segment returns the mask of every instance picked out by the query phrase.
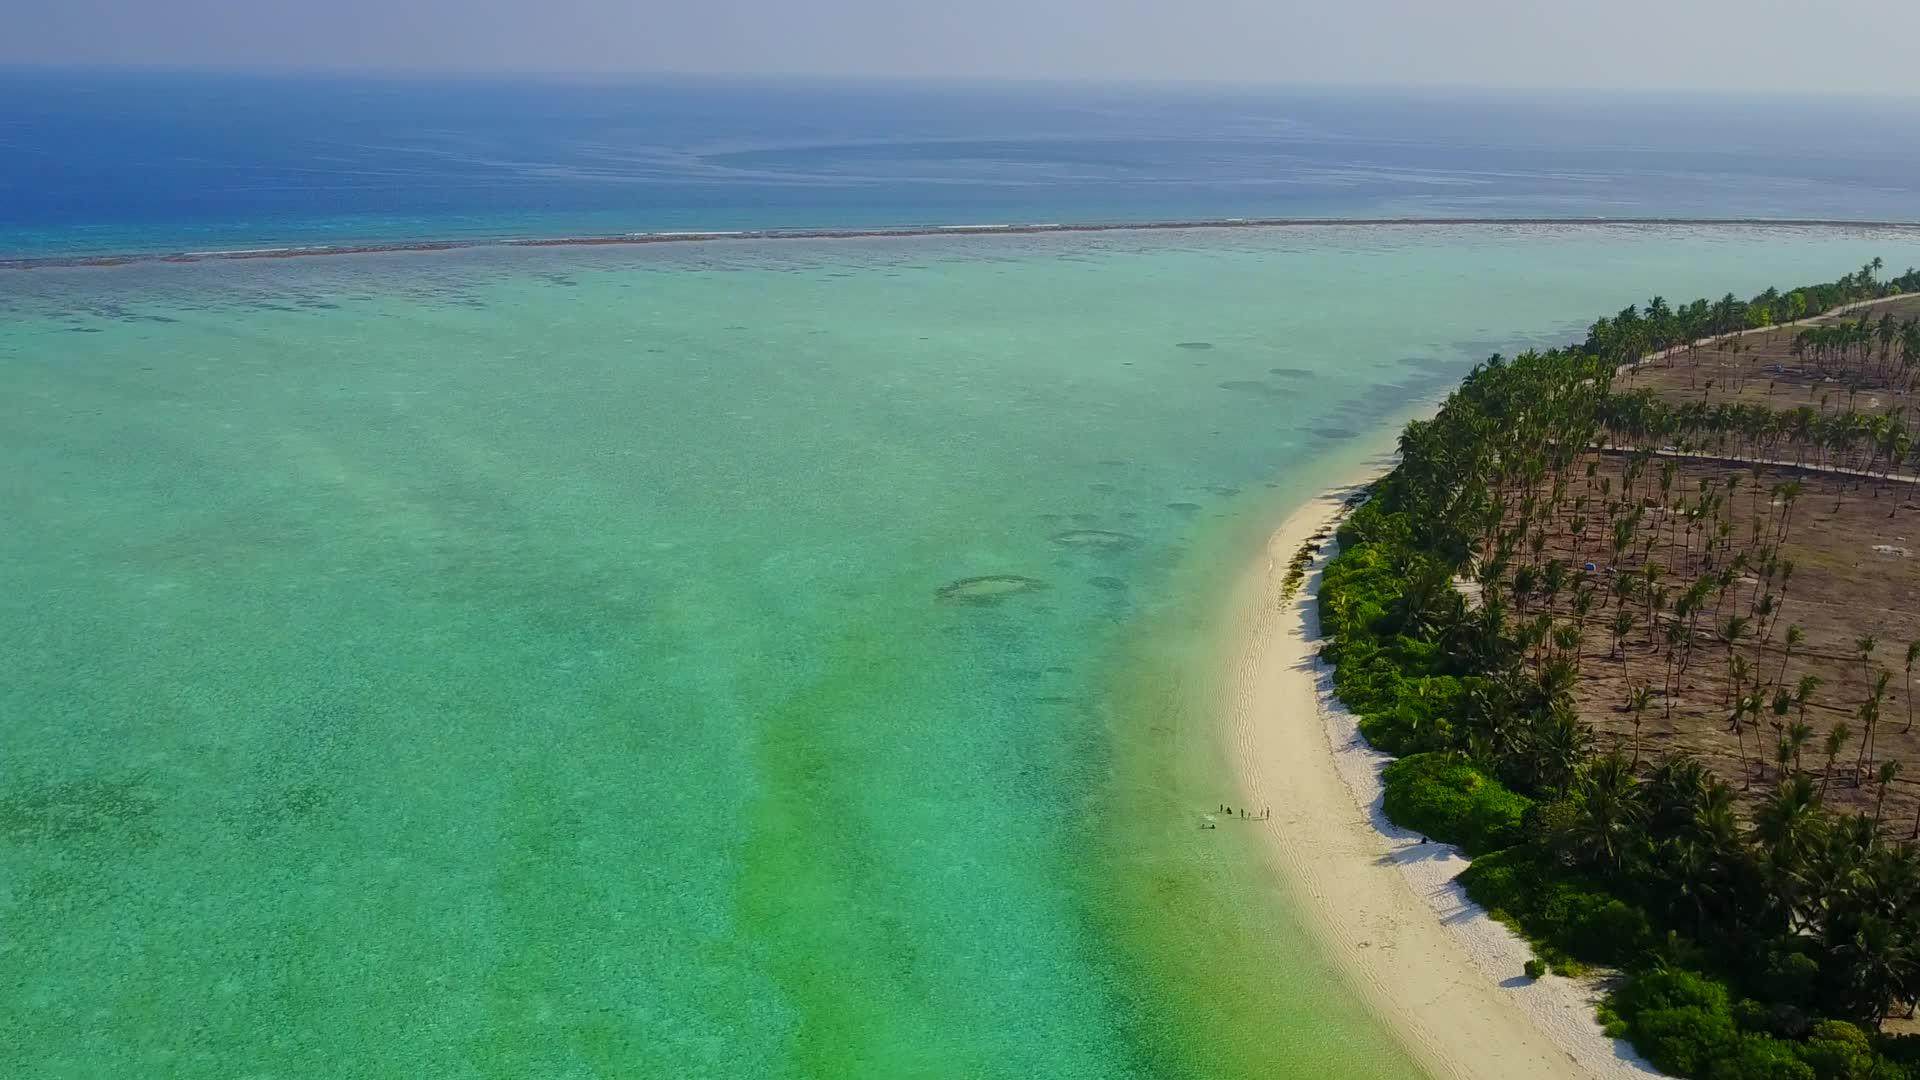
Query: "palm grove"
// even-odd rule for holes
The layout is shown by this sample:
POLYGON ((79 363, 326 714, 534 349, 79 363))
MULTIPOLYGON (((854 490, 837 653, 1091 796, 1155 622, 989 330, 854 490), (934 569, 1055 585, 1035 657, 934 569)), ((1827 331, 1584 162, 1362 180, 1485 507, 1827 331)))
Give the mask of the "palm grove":
POLYGON ((1666 1072, 1714 1080, 1920 1077, 1920 1038, 1879 1034, 1891 1010, 1910 1011, 1920 992, 1920 819, 1894 821, 1884 810, 1900 762, 1878 759, 1877 736, 1897 721, 1893 692, 1910 679, 1920 645, 1856 641, 1863 694, 1844 703, 1849 720, 1815 727, 1809 706, 1833 713, 1820 680, 1795 668, 1794 564, 1781 553, 1795 529, 1803 482, 1746 483, 1739 472, 1691 474, 1684 466, 1689 451, 1851 470, 1850 483, 1903 486, 1917 463, 1914 436, 1901 409, 1867 412, 1860 387, 1911 393, 1920 357, 1920 334, 1912 321, 1832 321, 1801 331, 1794 346, 1855 400, 1824 400, 1791 415, 1746 404, 1664 400, 1631 386, 1638 366, 1729 346, 1738 331, 1801 319, 1867 299, 1920 289, 1920 272, 1882 281, 1877 261, 1833 283, 1673 308, 1660 301, 1597 322, 1583 345, 1478 366, 1431 420, 1407 427, 1399 464, 1343 526, 1318 599, 1337 691, 1372 743, 1401 757, 1387 769, 1387 811, 1398 823, 1461 845, 1477 858, 1462 879, 1475 899, 1526 934, 1555 967, 1614 964, 1634 973, 1606 1007, 1608 1022, 1666 1072), (1648 753, 1638 728, 1707 668, 1720 688, 1713 704, 1739 742, 1738 775, 1720 776, 1688 752, 1648 753), (1573 703, 1582 665, 1605 664, 1633 649, 1649 659, 1615 707, 1632 718, 1632 734, 1604 745, 1573 703), (1479 584, 1472 604, 1455 584, 1462 578, 1479 584), (1842 810, 1840 791, 1869 796, 1842 810))

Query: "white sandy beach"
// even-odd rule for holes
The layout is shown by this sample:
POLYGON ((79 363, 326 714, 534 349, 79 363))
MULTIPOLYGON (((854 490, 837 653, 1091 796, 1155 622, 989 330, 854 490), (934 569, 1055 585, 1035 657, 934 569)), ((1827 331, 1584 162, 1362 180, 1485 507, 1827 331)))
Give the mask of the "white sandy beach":
POLYGON ((1526 943, 1468 901, 1454 879, 1468 862, 1455 848, 1421 839, 1390 824, 1381 808, 1380 770, 1390 758, 1365 746, 1352 717, 1332 696, 1331 670, 1317 658, 1318 621, 1314 601, 1323 560, 1316 563, 1304 589, 1287 601, 1281 588, 1290 558, 1309 537, 1337 521, 1349 486, 1343 484, 1298 509, 1270 538, 1264 555, 1235 588, 1233 605, 1238 646, 1231 677, 1229 747, 1248 805, 1272 807, 1272 820, 1259 823, 1277 878, 1319 928, 1330 951, 1423 1066, 1435 1076, 1480 1080, 1659 1076, 1626 1043, 1606 1037, 1593 1017, 1598 991, 1590 982, 1553 976, 1529 981, 1521 971, 1531 952, 1526 943))

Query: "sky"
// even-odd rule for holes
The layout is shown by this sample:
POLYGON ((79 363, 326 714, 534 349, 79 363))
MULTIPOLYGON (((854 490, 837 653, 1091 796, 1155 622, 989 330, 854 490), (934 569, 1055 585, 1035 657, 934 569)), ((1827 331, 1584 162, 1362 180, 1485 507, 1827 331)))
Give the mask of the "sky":
POLYGON ((25 64, 512 73, 669 72, 1310 83, 1920 95, 1920 4, 1889 0, 1626 0, 1062 0, 328 0, 5 0, 0 64, 25 64))

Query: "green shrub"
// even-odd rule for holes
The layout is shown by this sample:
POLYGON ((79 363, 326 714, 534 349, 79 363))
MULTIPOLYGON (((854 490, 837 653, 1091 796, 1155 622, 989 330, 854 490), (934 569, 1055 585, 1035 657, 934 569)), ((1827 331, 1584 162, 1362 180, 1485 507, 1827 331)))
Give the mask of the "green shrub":
POLYGON ((1790 1022, 1781 1013, 1794 1011, 1791 1006, 1769 1003, 1750 998, 1743 998, 1734 1004, 1732 1012, 1737 1025, 1744 1032, 1777 1036, 1793 1037, 1793 1033, 1786 1029, 1790 1022))
POLYGON ((1522 839, 1521 824, 1530 803, 1525 797, 1514 793, 1464 759, 1441 753, 1423 753, 1401 758, 1384 769, 1386 813, 1397 824, 1462 847, 1470 854, 1479 854, 1511 846, 1522 839))
POLYGON ((1577 956, 1594 958, 1611 957, 1619 962, 1634 957, 1653 940, 1652 928, 1645 911, 1618 899, 1610 899, 1596 908, 1588 908, 1583 911, 1584 918, 1569 923, 1568 951, 1577 956))
POLYGON ((1768 1033, 1771 1011, 1765 1003, 1749 998, 1744 998, 1734 1003, 1732 1013, 1738 1027, 1744 1032, 1768 1033))
POLYGON ((1751 999, 1730 1007, 1727 987, 1715 980, 1691 971, 1675 969, 1643 973, 1615 992, 1602 1011, 1610 1034, 1629 1036, 1641 1053, 1664 1073, 1701 1080, 1907 1080, 1909 1074, 1890 1057, 1877 1057, 1868 1036, 1852 1024, 1830 1020, 1815 1023, 1805 1043, 1776 1038, 1757 1029, 1772 1024, 1775 1008, 1751 999))
POLYGON ((1498 918, 1515 920, 1532 913, 1537 907, 1537 894, 1544 886, 1537 854, 1529 848, 1515 847, 1475 859, 1459 878, 1472 899, 1498 918))
POLYGON ((1362 544, 1345 549, 1325 567, 1319 601, 1319 613, 1323 632, 1340 638, 1374 635, 1392 606, 1404 594, 1407 582, 1405 576, 1395 568, 1386 550, 1380 547, 1362 544))
POLYGON ((1802 1057, 1811 1068, 1817 1080, 1877 1080, 1874 1055, 1866 1035, 1854 1025, 1842 1021, 1828 1020, 1815 1024, 1801 1051, 1802 1057))
POLYGON ((1399 757, 1447 750, 1453 744, 1453 725, 1448 717, 1436 714, 1428 704, 1403 698, 1385 710, 1363 714, 1358 722, 1359 729, 1370 745, 1399 757))
POLYGON ((1613 1007, 1622 1015, 1629 1018, 1641 1010, 1683 1007, 1699 1007, 1715 1012, 1730 1012, 1730 998, 1725 985, 1698 973, 1679 969, 1647 972, 1629 982, 1613 994, 1613 1007))
POLYGON ((1816 1080, 1816 1073, 1798 1055, 1794 1044, 1762 1035, 1749 1034, 1743 1037, 1732 1055, 1713 1062, 1706 1073, 1707 1080, 1816 1080))
POLYGON ((1413 533, 1410 519, 1406 513, 1388 513, 1381 501, 1375 500, 1364 504, 1346 519, 1337 531, 1336 536, 1343 549, 1366 543, 1393 549, 1413 547, 1413 533))
POLYGON ((1804 1005, 1812 999, 1820 973, 1820 964, 1804 952, 1775 950, 1769 954, 1760 981, 1760 986, 1769 1000, 1794 1005, 1804 1005))
POLYGON ((1573 971, 1578 963, 1618 964, 1639 958, 1655 941, 1644 911, 1612 895, 1602 884, 1576 870, 1559 865, 1534 847, 1521 845, 1478 857, 1459 877, 1469 896, 1497 918, 1517 927, 1556 968, 1573 971))
POLYGON ((1537 980, 1545 976, 1547 972, 1547 967, 1544 961, 1538 958, 1531 958, 1525 962, 1523 969, 1525 976, 1530 979, 1537 980))
POLYGON ((1645 1009, 1629 1019, 1629 1032, 1636 1047, 1651 1063, 1664 1072, 1683 1077, 1704 1077, 1712 1063, 1733 1056, 1741 1040, 1730 1015, 1723 1010, 1716 1012, 1696 1005, 1645 1009))

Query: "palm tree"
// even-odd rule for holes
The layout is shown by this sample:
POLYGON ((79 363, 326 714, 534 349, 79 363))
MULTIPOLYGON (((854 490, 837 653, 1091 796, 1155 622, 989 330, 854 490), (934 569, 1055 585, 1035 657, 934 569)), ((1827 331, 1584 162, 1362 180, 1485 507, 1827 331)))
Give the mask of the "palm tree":
POLYGON ((1656 613, 1663 606, 1666 591, 1657 585, 1665 569, 1657 563, 1649 561, 1643 565, 1641 573, 1642 583, 1642 594, 1646 604, 1646 616, 1650 641, 1656 613))
POLYGON ((1774 715, 1770 723, 1776 734, 1777 743, 1776 748, 1777 779, 1783 780, 1787 774, 1788 763, 1793 759, 1797 749, 1790 741, 1785 729, 1785 719, 1792 709, 1792 696, 1782 688, 1775 687, 1770 704, 1774 715))
POLYGON ((1632 689, 1629 694, 1628 707, 1633 717, 1634 747, 1631 765, 1637 769, 1641 751, 1641 730, 1645 712, 1650 706, 1652 699, 1651 687, 1643 684, 1632 689))
POLYGON ((1706 792, 1710 784, 1719 782, 1697 758, 1684 751, 1660 758, 1651 768, 1643 791, 1648 810, 1650 831, 1661 834, 1670 834, 1692 827, 1704 805, 1706 792))
POLYGON ((1569 663, 1555 658, 1542 666, 1537 677, 1538 697, 1539 704, 1544 707, 1572 709, 1572 693, 1578 677, 1569 663))
MULTIPOLYGON (((1743 790, 1750 786, 1751 776, 1744 745, 1744 734, 1747 715, 1752 714, 1757 718, 1764 705, 1761 695, 1757 693, 1739 695, 1729 715, 1728 722, 1729 728, 1736 736, 1741 765, 1743 790)), ((1744 665, 1744 658, 1738 658, 1744 665)))
POLYGON ((1863 734, 1860 752, 1856 762, 1854 785, 1858 786, 1864 773, 1863 769, 1870 765, 1876 730, 1891 674, 1883 669, 1875 676, 1868 698, 1861 706, 1858 715, 1863 724, 1863 734))
POLYGON ((1801 771, 1802 750, 1813 734, 1813 729, 1808 725, 1802 722, 1794 722, 1787 726, 1784 737, 1792 749, 1793 753, 1792 759, 1795 772, 1801 771))
POLYGON ((1741 697, 1746 686, 1748 677, 1753 674, 1752 665, 1744 655, 1735 654, 1731 659, 1729 674, 1730 684, 1730 694, 1732 698, 1737 699, 1741 697))
POLYGON ((1889 786, 1901 771, 1902 764, 1898 759, 1882 762, 1877 772, 1876 779, 1878 787, 1873 818, 1876 829, 1881 821, 1889 786))
POLYGON ((1686 641, 1684 626, 1677 621, 1669 623, 1665 629, 1666 648, 1664 654, 1663 685, 1662 684, 1663 710, 1666 717, 1671 719, 1675 690, 1674 682, 1675 674, 1675 662, 1679 657, 1680 649, 1686 641))
POLYGON ((1794 748, 1786 735, 1782 733, 1777 737, 1775 751, 1776 775, 1776 787, 1785 781, 1789 773, 1788 766, 1794 755, 1794 748))
POLYGON ((1799 908, 1799 897, 1803 890, 1804 870, 1808 857, 1825 834, 1825 819, 1821 809, 1822 796, 1807 776, 1797 775, 1777 788, 1761 805, 1754 815, 1754 839, 1762 849, 1766 871, 1774 900, 1783 908, 1790 927, 1799 908))
POLYGON ((1613 600, 1618 607, 1623 608, 1630 602, 1636 590, 1635 583, 1639 580, 1636 576, 1622 572, 1615 577, 1611 589, 1613 600))
POLYGON ((1920 966, 1911 938, 1880 913, 1869 912, 1860 916, 1851 929, 1833 948, 1833 956, 1842 968, 1848 1011, 1876 1030, 1882 1025, 1892 1002, 1914 984, 1916 968, 1920 966))
POLYGON ((1805 633, 1799 624, 1790 624, 1786 632, 1780 669, 1775 681, 1779 684, 1783 684, 1789 660, 1795 647, 1805 641, 1805 633))
POLYGON ((1920 661, 1920 641, 1909 642, 1905 655, 1905 679, 1904 694, 1906 701, 1908 720, 1902 734, 1912 731, 1914 719, 1914 705, 1911 687, 1912 674, 1917 661, 1920 661))
POLYGON ((1737 645, 1747 631, 1748 619, 1742 616, 1730 616, 1718 627, 1718 640, 1725 646, 1728 658, 1730 691, 1725 700, 1730 701, 1739 693, 1739 682, 1735 681, 1734 670, 1735 652, 1737 645))
POLYGON ((1825 741, 1826 758, 1821 785, 1822 792, 1831 781, 1834 766, 1838 757, 1851 737, 1851 730, 1845 722, 1839 722, 1830 730, 1825 741))
POLYGON ((1807 710, 1813 695, 1824 682, 1818 675, 1804 675, 1798 680, 1794 693, 1794 699, 1800 721, 1805 724, 1807 718, 1807 710))
POLYGON ((1645 810, 1637 794, 1638 783, 1632 765, 1616 751, 1593 760, 1580 776, 1580 811, 1562 839, 1579 862, 1596 867, 1605 875, 1615 877, 1623 873, 1633 861, 1642 841, 1645 810))
POLYGON ((1573 664, 1576 673, 1581 665, 1583 636, 1577 625, 1567 624, 1555 628, 1552 635, 1554 646, 1561 655, 1572 654, 1573 664))
POLYGON ((1870 667, 1871 663, 1871 656, 1877 646, 1877 638, 1870 633, 1861 636, 1855 640, 1855 649, 1859 655, 1859 659, 1863 666, 1863 679, 1871 679, 1870 667))
POLYGON ((1760 641, 1763 646, 1770 638, 1773 627, 1776 622, 1781 602, 1779 595, 1769 592, 1761 594, 1751 609, 1751 614, 1758 619, 1763 631, 1760 641))
POLYGON ((1624 661, 1625 657, 1622 648, 1624 640, 1633 628, 1637 620, 1632 612, 1622 607, 1616 611, 1611 626, 1613 638, 1612 658, 1624 661))
POLYGON ((1796 480, 1782 482, 1780 494, 1784 506, 1776 536, 1776 545, 1784 545, 1790 526, 1792 511, 1795 503, 1804 490, 1803 482, 1796 480))
POLYGON ((1589 753, 1592 739, 1591 731, 1570 706, 1560 705, 1551 709, 1545 717, 1535 722, 1531 740, 1531 768, 1536 782, 1543 790, 1564 793, 1570 789, 1580 766, 1589 753))

